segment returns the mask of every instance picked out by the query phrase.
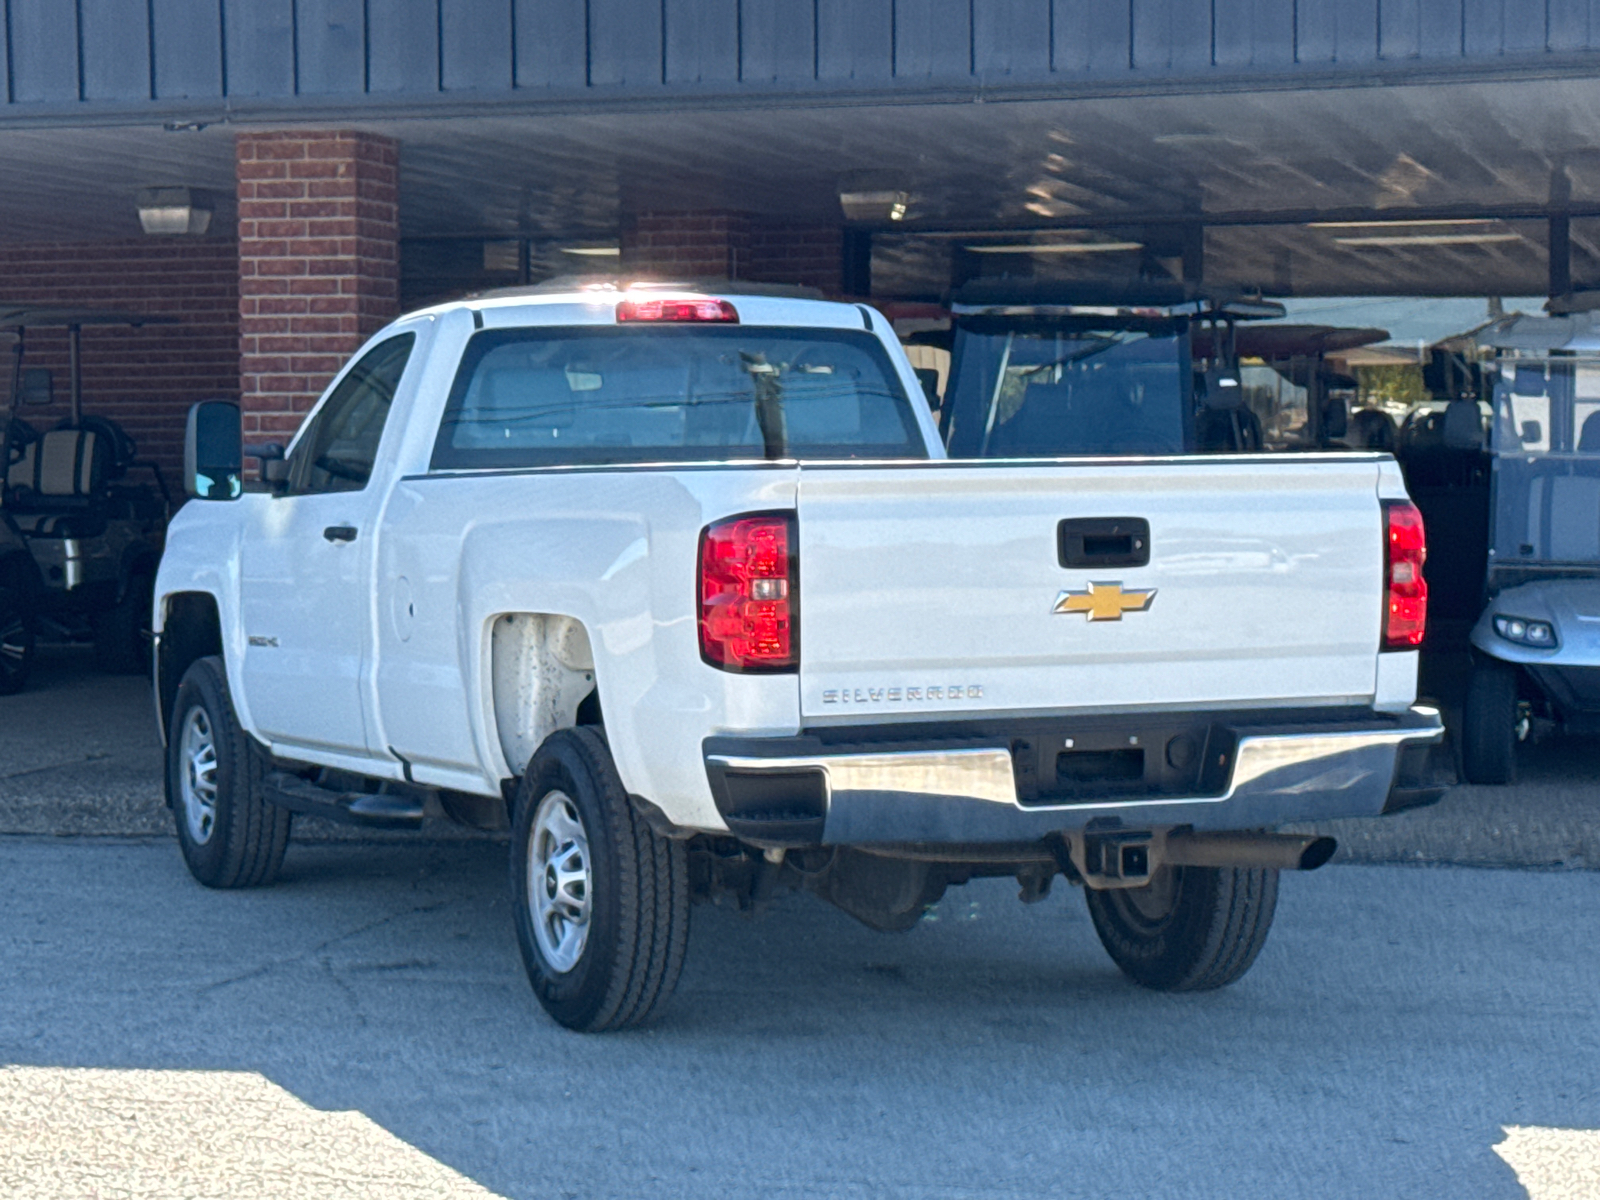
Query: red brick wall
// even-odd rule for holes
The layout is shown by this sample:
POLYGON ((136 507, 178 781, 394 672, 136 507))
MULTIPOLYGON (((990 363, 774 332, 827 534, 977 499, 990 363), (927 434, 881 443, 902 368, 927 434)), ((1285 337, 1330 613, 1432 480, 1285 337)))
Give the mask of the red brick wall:
POLYGON ((748 260, 750 220, 745 214, 725 211, 696 211, 688 212, 640 212, 624 223, 621 242, 621 267, 623 272, 673 280, 722 279, 741 277, 740 266, 748 260))
POLYGON ((830 297, 838 296, 842 289, 843 230, 840 225, 797 222, 767 222, 752 225, 749 241, 747 278, 763 282, 793 284, 817 288, 830 297))
MULTIPOLYGON (((222 238, 147 238, 103 242, 0 245, 0 298, 44 305, 111 309, 178 318, 169 326, 86 328, 82 336, 84 411, 116 419, 137 440, 141 457, 155 458, 169 474, 169 485, 179 490, 184 423, 189 406, 200 399, 235 398, 239 395, 237 256, 234 241, 222 238)), ((22 408, 18 414, 38 428, 47 428, 68 415, 69 383, 66 331, 29 331, 25 365, 52 369, 57 400, 55 406, 22 408)), ((9 388, 14 338, 0 334, 0 387, 9 388)), ((141 471, 132 480, 148 481, 141 471)))
POLYGON ((811 286, 833 296, 841 291, 842 233, 840 226, 800 222, 767 221, 750 214, 716 210, 638 213, 623 226, 621 245, 621 271, 664 279, 730 279, 811 286))
POLYGON ((371 134, 341 131, 239 133, 236 142, 239 213, 239 366, 246 434, 290 435, 334 374, 360 343, 398 313, 398 153, 395 141, 371 134))

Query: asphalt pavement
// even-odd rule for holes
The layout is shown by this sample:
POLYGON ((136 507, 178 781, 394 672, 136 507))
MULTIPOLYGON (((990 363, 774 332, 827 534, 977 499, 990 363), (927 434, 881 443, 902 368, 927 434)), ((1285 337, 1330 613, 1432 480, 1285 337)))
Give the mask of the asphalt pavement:
POLYGON ((1457 788, 1435 807, 1389 819, 1339 823, 1340 858, 1316 874, 1285 876, 1276 929, 1254 970, 1232 989, 1200 996, 1156 996, 1125 983, 1098 946, 1078 892, 1061 884, 1044 904, 1022 907, 1009 880, 956 888, 910 935, 877 935, 808 896, 783 896, 762 919, 699 907, 684 982, 653 1030, 579 1038, 546 1020, 524 980, 507 910, 504 842, 441 825, 387 838, 300 820, 281 884, 261 891, 212 894, 189 880, 172 839, 147 681, 96 675, 82 650, 50 649, 29 692, 0 699, 0 1197, 608 1197, 1407 1196, 1600 1197, 1600 746, 1571 739, 1530 747, 1517 788, 1457 788))
POLYGON ((574 1036, 545 1019, 526 985, 512 938, 501 845, 295 844, 276 888, 217 894, 192 883, 170 841, 10 837, 0 849, 0 1159, 0 1192, 11 1197, 101 1196, 912 1197, 1581 1197, 1600 1189, 1600 872, 1346 866, 1285 878, 1274 934, 1251 973, 1227 991, 1178 997, 1144 992, 1125 982, 1102 953, 1074 888, 1024 908, 1007 880, 957 888, 909 935, 877 935, 808 896, 786 896, 759 920, 714 907, 697 908, 684 981, 655 1029, 618 1035, 574 1036))

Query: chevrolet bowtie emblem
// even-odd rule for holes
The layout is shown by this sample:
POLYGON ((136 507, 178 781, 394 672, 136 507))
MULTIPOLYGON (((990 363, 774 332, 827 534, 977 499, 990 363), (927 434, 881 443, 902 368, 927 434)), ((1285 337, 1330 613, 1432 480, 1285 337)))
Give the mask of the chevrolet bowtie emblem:
POLYGON ((1057 613, 1085 613, 1089 621, 1120 621, 1124 612, 1148 611, 1156 593, 1155 589, 1144 591, 1124 591, 1120 582, 1090 583, 1088 591, 1062 591, 1057 598, 1053 611, 1057 613))

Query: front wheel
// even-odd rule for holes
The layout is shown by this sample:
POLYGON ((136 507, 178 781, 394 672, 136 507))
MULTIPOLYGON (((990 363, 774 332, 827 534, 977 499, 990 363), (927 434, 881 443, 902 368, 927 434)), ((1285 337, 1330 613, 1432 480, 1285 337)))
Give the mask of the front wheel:
POLYGON ((208 887, 224 889, 264 885, 276 878, 286 851, 292 815, 264 799, 262 784, 264 754, 237 723, 221 658, 205 656, 188 668, 177 690, 169 733, 167 760, 167 790, 182 854, 193 877, 208 887))
POLYGON ((1503 666, 1486 664, 1475 667, 1470 678, 1464 704, 1461 734, 1463 775, 1469 783, 1481 785, 1502 785, 1516 782, 1516 749, 1519 738, 1518 683, 1515 671, 1503 666))
POLYGON ((1194 991, 1220 988, 1237 980, 1250 968, 1265 942, 1275 913, 1279 872, 1274 869, 1167 867, 1158 869, 1147 886, 1129 889, 1086 890, 1086 899, 1097 934, 1112 959, 1127 976, 1145 987, 1165 991, 1194 991))
POLYGON ((0 588, 0 695, 14 694, 24 687, 31 671, 35 647, 35 639, 31 615, 22 596, 12 589, 0 588))
POLYGON ((511 877, 517 938, 527 973, 539 1001, 556 1021, 571 1029, 592 1033, 642 1024, 671 993, 681 972, 689 925, 688 863, 684 844, 657 836, 628 799, 603 737, 590 727, 552 733, 532 758, 518 789, 512 838, 511 877))

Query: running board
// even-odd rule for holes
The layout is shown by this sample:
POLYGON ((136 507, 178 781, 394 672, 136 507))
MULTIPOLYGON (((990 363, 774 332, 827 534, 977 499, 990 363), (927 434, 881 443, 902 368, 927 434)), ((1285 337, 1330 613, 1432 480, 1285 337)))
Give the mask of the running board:
POLYGON ((371 829, 417 830, 421 828, 424 815, 424 803, 419 799, 400 795, 337 791, 321 787, 285 771, 268 771, 263 782, 264 796, 272 804, 295 812, 371 829))

